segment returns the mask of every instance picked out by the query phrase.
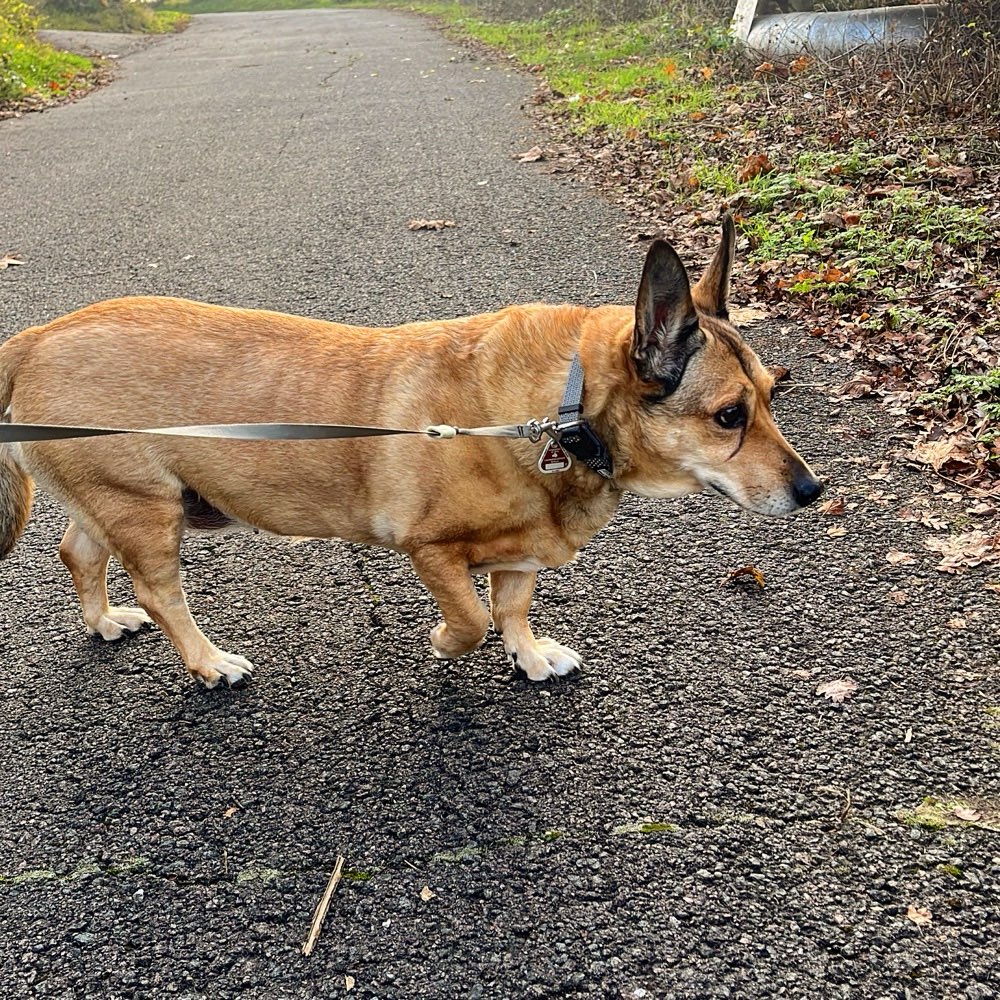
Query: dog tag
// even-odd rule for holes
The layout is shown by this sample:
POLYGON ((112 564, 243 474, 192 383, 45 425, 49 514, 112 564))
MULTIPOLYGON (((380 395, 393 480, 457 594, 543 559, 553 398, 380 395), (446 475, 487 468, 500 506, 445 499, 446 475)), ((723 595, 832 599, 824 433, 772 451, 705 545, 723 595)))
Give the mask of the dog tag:
POLYGON ((555 439, 550 439, 540 457, 538 463, 538 467, 541 472, 547 474, 563 472, 569 469, 573 463, 570 456, 555 439))

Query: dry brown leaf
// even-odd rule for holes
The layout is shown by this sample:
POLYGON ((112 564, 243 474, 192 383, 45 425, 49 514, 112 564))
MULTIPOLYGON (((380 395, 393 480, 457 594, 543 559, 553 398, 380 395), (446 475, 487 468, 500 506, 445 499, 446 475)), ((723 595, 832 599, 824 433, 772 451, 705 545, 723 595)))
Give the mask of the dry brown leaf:
POLYGON ((846 677, 836 680, 822 683, 816 689, 815 694, 825 697, 835 704, 841 704, 855 693, 858 687, 851 677, 846 677))
POLYGON ((886 561, 895 566, 902 566, 914 565, 917 561, 914 554, 900 551, 892 548, 886 555, 886 561))
POLYGON ((841 525, 834 525, 827 529, 827 535, 832 538, 842 537, 847 534, 847 528, 841 525))
POLYGON ((911 903, 907 908, 906 918, 919 927, 924 927, 930 925, 932 918, 931 912, 928 908, 920 907, 911 903))
POLYGON ((983 564, 1000 563, 1000 533, 989 535, 979 529, 968 533, 946 536, 936 536, 925 539, 924 543, 925 547, 942 555, 942 560, 936 567, 939 571, 956 574, 983 564))
POLYGON ((345 979, 345 991, 348 992, 352 990, 355 986, 356 982, 354 977, 346 974, 345 979))
POLYGON ((239 806, 230 806, 224 811, 223 816, 225 818, 230 818, 234 815, 239 811, 239 806))
POLYGON ((412 231, 425 230, 441 230, 447 228, 455 227, 455 222, 452 220, 441 219, 437 220, 419 219, 415 218, 410 220, 407 225, 407 228, 412 231))
POLYGON ((765 578, 762 572, 753 565, 747 565, 731 572, 723 582, 726 583, 735 583, 740 582, 746 579, 752 579, 760 589, 765 589, 765 578))
MULTIPOLYGON (((765 311, 754 307, 734 307, 729 310, 729 317, 731 322, 737 326, 743 326, 767 319, 768 315, 765 311)), ((773 367, 769 367, 769 371, 773 374, 773 367)))
POLYGON ((514 154, 512 158, 516 161, 524 163, 531 162, 535 162, 546 159, 546 155, 541 146, 536 145, 524 152, 518 154, 514 154))
POLYGON ((0 259, 0 270, 5 269, 10 266, 21 266, 24 262, 17 256, 9 254, 4 254, 0 259))
POLYGON ((832 516, 839 516, 846 513, 847 505, 846 497, 836 497, 829 500, 820 505, 818 509, 821 514, 832 516))
POLYGON ((978 822, 982 819, 982 815, 980 811, 974 808, 966 806, 960 806, 953 809, 953 814, 956 818, 965 822, 973 823, 978 822))
POLYGON ((918 462, 929 466, 937 471, 952 458, 956 450, 955 442, 950 439, 942 439, 932 442, 919 442, 913 446, 911 457, 918 462))
POLYGON ((773 172, 775 168, 769 159, 766 154, 759 153, 748 155, 738 173, 738 179, 742 184, 762 174, 773 172))
POLYGON ((428 902, 436 896, 436 895, 428 886, 424 886, 420 893, 420 897, 424 902, 428 902))

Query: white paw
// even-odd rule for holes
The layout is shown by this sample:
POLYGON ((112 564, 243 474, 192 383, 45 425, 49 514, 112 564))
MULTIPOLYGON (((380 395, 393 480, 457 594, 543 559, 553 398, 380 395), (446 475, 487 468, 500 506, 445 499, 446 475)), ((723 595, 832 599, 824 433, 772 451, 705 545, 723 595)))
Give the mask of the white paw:
POLYGON ((136 632, 146 624, 153 624, 152 620, 146 612, 140 608, 116 608, 112 607, 93 624, 87 624, 87 630, 90 635, 100 635, 105 641, 114 641, 119 639, 127 632, 136 632))
POLYGON ((582 657, 575 651, 548 638, 538 638, 532 647, 523 647, 509 651, 515 666, 526 674, 531 681, 542 681, 557 676, 565 676, 578 668, 582 662, 582 657))
POLYGON ((205 662, 189 668, 190 672, 209 689, 217 687, 220 683, 224 682, 231 687, 240 687, 250 680, 253 666, 248 660, 240 656, 221 651, 217 651, 215 655, 205 662))

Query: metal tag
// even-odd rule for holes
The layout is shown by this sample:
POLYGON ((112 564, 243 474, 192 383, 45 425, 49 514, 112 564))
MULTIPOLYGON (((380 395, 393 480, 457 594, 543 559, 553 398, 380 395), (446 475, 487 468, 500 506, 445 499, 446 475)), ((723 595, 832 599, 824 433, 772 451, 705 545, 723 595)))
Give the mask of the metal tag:
POLYGON ((550 439, 539 458, 538 467, 540 472, 547 474, 563 472, 569 469, 573 463, 570 456, 556 440, 550 439))

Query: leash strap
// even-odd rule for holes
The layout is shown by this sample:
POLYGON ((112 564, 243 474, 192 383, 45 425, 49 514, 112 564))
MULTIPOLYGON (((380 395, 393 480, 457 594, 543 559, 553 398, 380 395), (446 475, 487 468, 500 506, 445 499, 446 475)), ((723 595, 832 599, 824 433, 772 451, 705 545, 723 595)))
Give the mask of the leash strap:
POLYGON ((0 443, 12 443, 57 440, 126 434, 138 434, 261 441, 266 440, 306 440, 367 437, 406 434, 426 434, 426 431, 344 425, 277 423, 227 424, 213 425, 189 425, 153 428, 118 428, 6 423, 0 423, 0 443))
POLYGON ((531 421, 526 424, 499 425, 474 428, 461 428, 448 425, 437 425, 421 430, 348 425, 289 423, 265 423, 198 425, 146 428, 119 428, 10 423, 0 422, 0 444, 74 439, 112 435, 135 434, 257 441, 324 440, 399 435, 420 435, 438 439, 447 439, 459 436, 482 436, 508 438, 525 438, 537 442, 550 422, 531 421))
POLYGON ((436 439, 449 439, 459 436, 473 436, 528 439, 536 444, 546 433, 581 462, 606 479, 613 477, 613 464, 606 445, 582 417, 583 369, 578 355, 574 355, 557 422, 549 420, 531 420, 525 423, 466 428, 435 424, 422 430, 333 424, 271 423, 188 425, 147 428, 122 428, 13 423, 4 422, 0 414, 0 444, 63 440, 127 434, 263 441, 325 440, 400 435, 421 435, 436 439))

